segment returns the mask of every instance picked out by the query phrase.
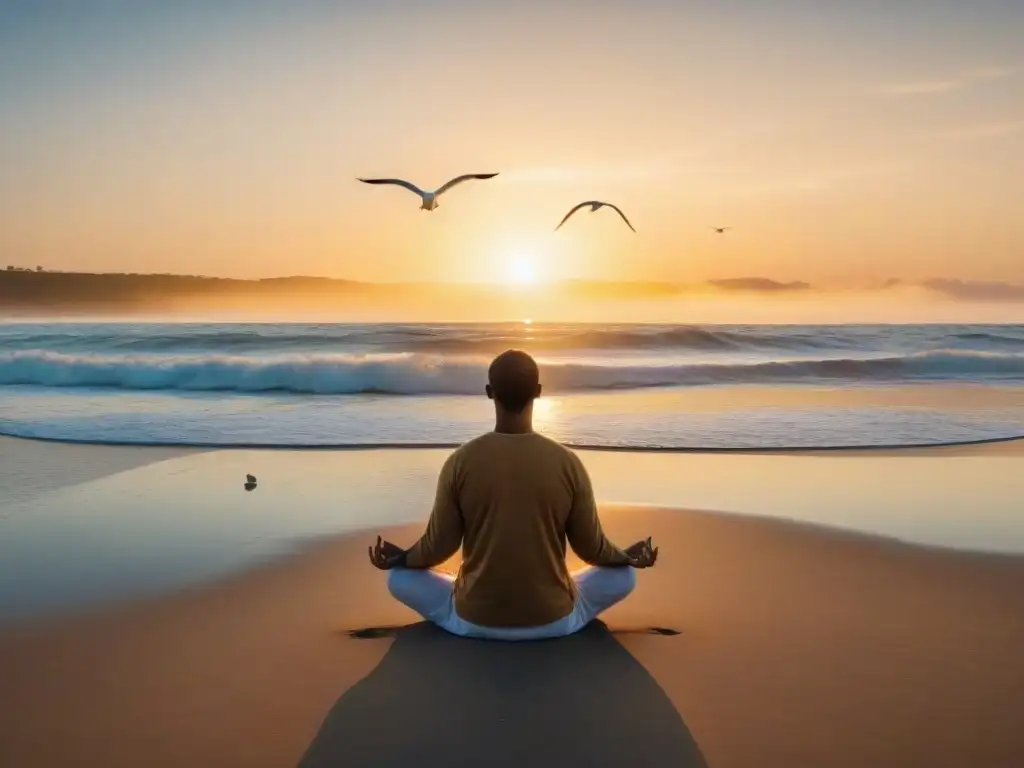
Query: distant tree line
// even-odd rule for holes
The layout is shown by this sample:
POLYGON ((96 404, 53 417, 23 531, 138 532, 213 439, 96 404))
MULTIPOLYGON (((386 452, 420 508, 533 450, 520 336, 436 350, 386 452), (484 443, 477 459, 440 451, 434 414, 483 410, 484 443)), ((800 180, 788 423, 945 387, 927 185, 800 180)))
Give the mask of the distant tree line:
POLYGON ((313 277, 289 277, 252 280, 185 275, 130 273, 93 273, 50 271, 40 266, 33 269, 9 264, 0 274, 0 308, 93 307, 108 306, 112 308, 159 305, 189 298, 236 297, 267 297, 273 295, 350 295, 354 291, 367 294, 376 294, 377 285, 352 281, 313 277))

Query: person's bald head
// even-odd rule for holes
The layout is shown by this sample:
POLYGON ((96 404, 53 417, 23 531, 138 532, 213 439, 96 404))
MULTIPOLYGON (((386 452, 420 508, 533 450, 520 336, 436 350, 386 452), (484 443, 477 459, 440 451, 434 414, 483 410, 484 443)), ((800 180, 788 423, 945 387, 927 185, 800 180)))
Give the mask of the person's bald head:
POLYGON ((535 399, 541 395, 538 365, 531 356, 520 350, 510 349, 497 356, 492 362, 488 371, 488 383, 486 390, 488 398, 494 400, 507 412, 519 414, 535 399))

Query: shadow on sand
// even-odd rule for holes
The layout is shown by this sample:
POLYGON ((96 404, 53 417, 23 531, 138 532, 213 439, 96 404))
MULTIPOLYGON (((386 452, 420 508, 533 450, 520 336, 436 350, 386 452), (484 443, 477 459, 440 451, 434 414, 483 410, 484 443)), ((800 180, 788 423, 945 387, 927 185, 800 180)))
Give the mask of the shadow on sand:
POLYGON ((325 768, 329 766, 559 766, 669 766, 687 768, 707 765, 684 722, 658 684, 599 621, 575 635, 558 640, 512 643, 460 639, 424 622, 396 631, 394 643, 378 666, 336 702, 301 761, 300 768, 325 768))

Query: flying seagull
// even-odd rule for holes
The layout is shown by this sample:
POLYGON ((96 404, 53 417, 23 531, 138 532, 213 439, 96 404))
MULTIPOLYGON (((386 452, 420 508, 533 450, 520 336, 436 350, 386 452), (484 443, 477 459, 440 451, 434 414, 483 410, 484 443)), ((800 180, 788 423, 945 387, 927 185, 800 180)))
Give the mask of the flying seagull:
POLYGON ((732 228, 733 227, 713 227, 714 231, 719 234, 723 234, 728 230, 732 228))
POLYGON ((467 180, 485 180, 495 177, 499 173, 489 173, 485 174, 466 174, 453 178, 434 191, 426 191, 407 181, 399 179, 374 179, 358 178, 361 182, 369 184, 387 184, 401 186, 418 195, 422 201, 420 209, 428 211, 434 210, 439 204, 436 199, 442 194, 453 187, 467 180))
POLYGON ((257 487, 256 477, 250 474, 246 474, 246 482, 244 485, 245 491, 251 491, 257 487))
POLYGON ((610 203, 599 201, 585 201, 575 206, 568 212, 555 229, 556 232, 576 211, 590 205, 591 212, 595 212, 602 207, 606 206, 615 210, 630 228, 632 231, 637 232, 623 212, 616 206, 610 203))

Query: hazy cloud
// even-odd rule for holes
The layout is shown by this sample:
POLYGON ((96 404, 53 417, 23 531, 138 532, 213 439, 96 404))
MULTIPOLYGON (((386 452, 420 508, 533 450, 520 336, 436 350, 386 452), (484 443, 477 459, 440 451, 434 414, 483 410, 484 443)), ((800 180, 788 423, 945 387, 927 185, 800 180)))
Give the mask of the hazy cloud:
POLYGON ((1015 73, 1017 68, 1003 67, 987 67, 973 69, 948 77, 897 82, 882 85, 871 89, 876 94, 892 96, 911 96, 940 94, 962 89, 979 82, 1007 77, 1015 73))
POLYGON ((741 277, 735 278, 709 280, 709 284, 722 290, 737 291, 749 291, 771 293, 810 290, 811 284, 802 281, 782 282, 762 277, 741 277))
POLYGON ((958 279, 936 278, 924 282, 923 286, 952 298, 964 300, 979 301, 1024 301, 1024 285, 1002 282, 986 282, 966 281, 958 279))

